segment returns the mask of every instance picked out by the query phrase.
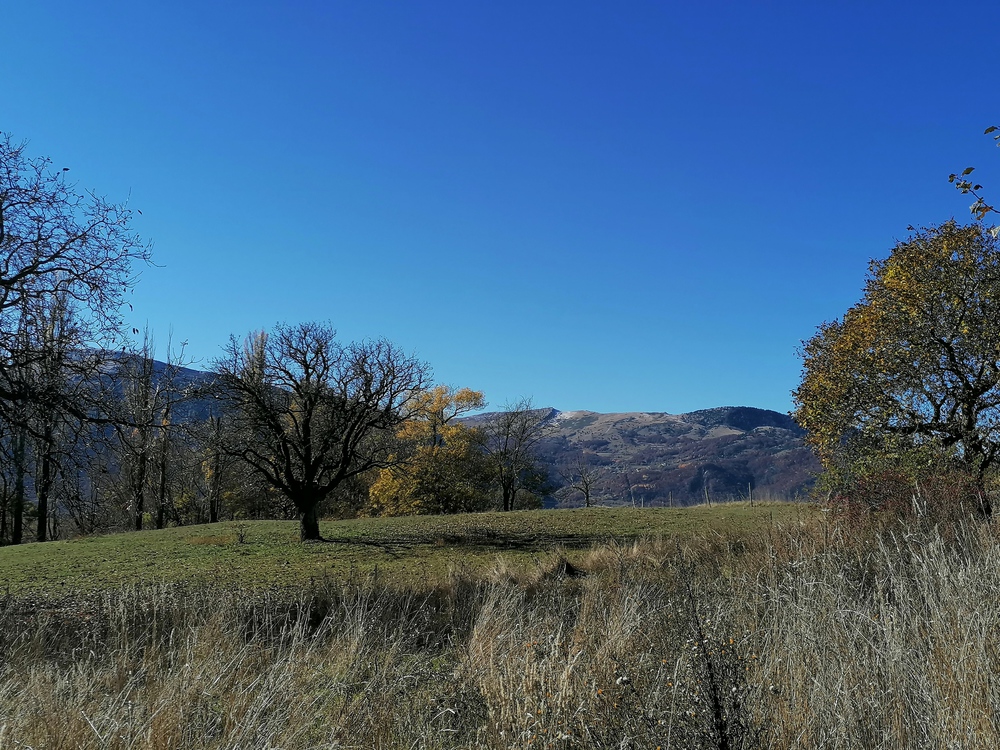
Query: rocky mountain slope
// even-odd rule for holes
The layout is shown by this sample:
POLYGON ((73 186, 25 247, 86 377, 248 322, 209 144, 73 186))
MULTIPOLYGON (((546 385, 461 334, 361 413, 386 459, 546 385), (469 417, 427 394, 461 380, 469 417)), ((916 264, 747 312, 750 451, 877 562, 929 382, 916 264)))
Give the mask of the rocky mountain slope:
POLYGON ((791 499, 806 494, 820 466, 803 441, 804 432, 786 414, 749 407, 723 407, 676 415, 661 413, 629 413, 607 414, 585 411, 542 410, 548 433, 538 446, 540 458, 549 468, 552 481, 563 488, 554 494, 557 505, 570 506, 583 504, 582 491, 572 489, 584 472, 592 477, 591 501, 604 504, 683 505, 750 497, 791 499))

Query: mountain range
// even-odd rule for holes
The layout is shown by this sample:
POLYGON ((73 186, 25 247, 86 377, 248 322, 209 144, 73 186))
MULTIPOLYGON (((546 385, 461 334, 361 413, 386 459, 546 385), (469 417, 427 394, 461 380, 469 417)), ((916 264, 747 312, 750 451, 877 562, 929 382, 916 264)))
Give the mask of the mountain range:
POLYGON ((547 433, 537 444, 538 456, 549 469, 552 482, 562 486, 548 503, 566 507, 583 504, 583 491, 574 488, 584 473, 591 479, 591 503, 679 506, 743 498, 793 499, 807 494, 820 467, 804 440, 804 432, 787 414, 751 407, 721 407, 677 415, 641 412, 604 414, 590 411, 541 410, 547 433))

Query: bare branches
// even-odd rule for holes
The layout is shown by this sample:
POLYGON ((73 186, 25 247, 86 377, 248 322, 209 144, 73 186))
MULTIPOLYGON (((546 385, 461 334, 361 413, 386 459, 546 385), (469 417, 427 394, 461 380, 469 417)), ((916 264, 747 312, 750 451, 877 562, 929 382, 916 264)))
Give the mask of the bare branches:
MULTIPOLYGON (((136 263, 149 262, 152 249, 130 228, 131 212, 126 205, 112 203, 94 193, 80 194, 66 180, 64 171, 52 171, 50 159, 26 157, 24 144, 15 144, 8 135, 0 133, 0 406, 7 407, 13 402, 46 398, 34 382, 19 382, 11 363, 22 363, 38 355, 23 345, 25 336, 42 323, 37 312, 59 306, 70 311, 75 327, 76 364, 83 362, 82 348, 96 350, 116 348, 120 342, 121 308, 124 296, 137 279, 136 263)), ((86 409, 78 409, 80 418, 87 416, 86 409)))
POLYGON ((332 327, 323 323, 305 323, 294 326, 278 325, 272 333, 253 333, 242 343, 231 337, 223 358, 216 363, 217 393, 229 412, 228 422, 232 427, 226 451, 241 458, 257 474, 296 505, 302 518, 302 539, 319 539, 316 506, 344 482, 369 470, 392 465, 397 429, 419 411, 420 395, 427 385, 428 367, 384 339, 341 345, 332 327))
POLYGON ((518 494, 545 485, 545 478, 537 465, 535 450, 537 443, 545 436, 544 411, 534 409, 530 399, 524 398, 505 406, 504 411, 495 413, 476 423, 484 436, 483 445, 494 478, 501 491, 501 507, 505 512, 516 508, 518 494))
POLYGON ((65 180, 65 172, 52 171, 49 159, 28 159, 24 153, 24 144, 14 144, 8 135, 0 135, 0 315, 15 315, 23 300, 44 298, 58 292, 64 293, 86 311, 91 335, 115 335, 120 323, 119 311, 124 294, 137 280, 136 264, 151 260, 151 248, 130 227, 132 212, 125 204, 115 204, 93 193, 80 194, 65 180))
POLYGON ((571 464, 560 470, 560 475, 568 489, 578 492, 584 497, 584 507, 590 507, 592 503, 592 495, 598 475, 596 468, 591 462, 590 457, 587 452, 581 452, 571 464))

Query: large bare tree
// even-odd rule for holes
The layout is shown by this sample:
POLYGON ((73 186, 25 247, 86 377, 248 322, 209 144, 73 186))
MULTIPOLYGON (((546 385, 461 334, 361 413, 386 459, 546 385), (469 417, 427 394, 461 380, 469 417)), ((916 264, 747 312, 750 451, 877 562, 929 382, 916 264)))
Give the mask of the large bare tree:
POLYGON ((6 422, 5 432, 12 438, 12 454, 21 467, 14 477, 12 541, 20 541, 27 455, 32 451, 40 461, 35 482, 39 519, 37 538, 44 541, 48 501, 57 473, 67 467, 56 460, 67 448, 64 432, 67 425, 109 420, 103 412, 103 398, 93 398, 93 386, 101 384, 99 354, 116 349, 123 342, 121 307, 136 279, 138 264, 150 260, 150 248, 131 228, 132 211, 124 204, 112 203, 93 193, 81 193, 66 178, 67 169, 54 169, 49 159, 27 157, 24 146, 0 131, 0 418, 6 422))
POLYGON ((278 325, 273 332, 252 334, 241 342, 232 336, 215 368, 218 394, 226 408, 226 451, 241 458, 263 480, 294 503, 301 521, 301 540, 320 540, 318 505, 347 480, 372 469, 389 467, 396 460, 395 441, 398 428, 417 413, 428 378, 427 366, 384 339, 345 344, 337 341, 335 330, 328 324, 311 322, 294 325, 278 325))
MULTIPOLYGON (((94 193, 80 193, 66 178, 67 169, 55 170, 48 158, 27 158, 24 146, 0 131, 0 345, 7 346, 23 310, 36 308, 35 300, 45 303, 59 295, 65 305, 78 309, 81 332, 91 345, 117 343, 121 327, 121 308, 125 296, 137 279, 137 263, 149 262, 152 248, 131 229, 132 211, 124 204, 113 203, 94 193)), ((0 398, 9 395, 0 391, 0 398)))

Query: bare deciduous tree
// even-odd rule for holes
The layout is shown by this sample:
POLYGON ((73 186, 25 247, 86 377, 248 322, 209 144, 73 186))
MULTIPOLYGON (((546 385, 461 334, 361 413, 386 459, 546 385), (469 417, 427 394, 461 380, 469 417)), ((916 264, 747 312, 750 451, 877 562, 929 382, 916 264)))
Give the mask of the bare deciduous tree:
POLYGON ((121 344, 121 304, 136 279, 136 263, 150 260, 150 248, 131 230, 131 212, 125 204, 114 204, 93 193, 80 194, 66 178, 66 170, 53 170, 50 159, 26 157, 25 146, 0 133, 0 417, 7 423, 4 431, 10 440, 9 452, 15 464, 9 506, 12 516, 10 541, 20 543, 30 462, 35 474, 32 485, 39 513, 36 539, 46 540, 50 498, 59 476, 69 476, 69 465, 64 461, 84 424, 111 421, 102 413, 103 401, 92 392, 101 383, 99 355, 121 344))
MULTIPOLYGON (((28 159, 23 144, 14 143, 9 136, 0 132, 0 348, 6 356, 15 345, 19 319, 25 310, 35 309, 39 300, 45 305, 58 295, 66 306, 79 310, 77 320, 82 337, 89 345, 109 347, 119 341, 122 321, 120 310, 126 293, 137 280, 135 262, 149 262, 152 248, 131 229, 132 211, 124 204, 114 204, 93 193, 81 194, 66 179, 66 170, 53 171, 49 158, 28 159)), ((0 400, 9 403, 21 396, 0 377, 0 400)), ((0 365, 0 376, 7 368, 0 365)))
POLYGON ((162 528, 165 522, 172 424, 171 417, 173 408, 183 397, 179 390, 178 375, 183 365, 184 344, 176 353, 168 340, 166 364, 158 368, 154 356, 155 345, 151 335, 147 329, 138 348, 119 357, 115 374, 121 385, 121 396, 115 416, 121 476, 125 489, 125 498, 135 530, 142 530, 146 513, 150 510, 146 501, 151 491, 155 500, 153 508, 156 528, 162 528))
POLYGON ((560 471, 560 475, 568 488, 582 494, 584 499, 584 507, 591 507, 593 487, 598 475, 587 453, 583 451, 571 464, 560 471))
POLYGON ((504 410, 489 415, 475 423, 483 437, 483 447, 495 482, 499 490, 502 510, 509 511, 514 509, 519 493, 540 488, 545 484, 545 475, 539 468, 535 450, 538 441, 545 435, 544 412, 534 409, 530 399, 523 398, 515 402, 507 404, 504 410))
POLYGON ((372 469, 388 467, 394 463, 396 434, 400 426, 415 415, 428 378, 428 367, 384 339, 341 345, 332 326, 320 323, 305 323, 293 326, 279 324, 271 334, 261 332, 247 337, 242 343, 232 336, 222 359, 216 361, 217 394, 226 406, 225 451, 240 458, 269 485, 289 499, 299 511, 302 541, 320 539, 317 510, 320 503, 346 481, 372 469))

